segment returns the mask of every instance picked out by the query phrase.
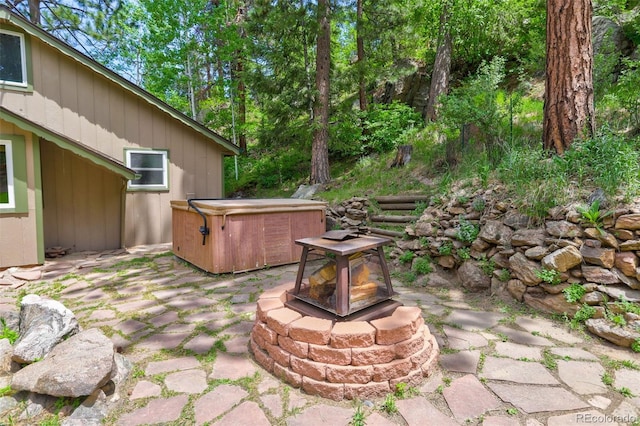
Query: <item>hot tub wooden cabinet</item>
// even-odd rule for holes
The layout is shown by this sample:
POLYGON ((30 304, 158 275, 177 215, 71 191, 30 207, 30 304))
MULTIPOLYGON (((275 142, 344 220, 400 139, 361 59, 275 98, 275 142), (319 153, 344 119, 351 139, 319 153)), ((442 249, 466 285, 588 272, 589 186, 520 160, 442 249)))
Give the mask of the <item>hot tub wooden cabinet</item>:
POLYGON ((208 272, 215 273, 239 272, 298 262, 303 248, 295 244, 296 239, 320 235, 326 231, 325 218, 326 203, 317 201, 294 199, 222 199, 216 200, 193 199, 171 201, 172 213, 173 252, 178 257, 208 272))

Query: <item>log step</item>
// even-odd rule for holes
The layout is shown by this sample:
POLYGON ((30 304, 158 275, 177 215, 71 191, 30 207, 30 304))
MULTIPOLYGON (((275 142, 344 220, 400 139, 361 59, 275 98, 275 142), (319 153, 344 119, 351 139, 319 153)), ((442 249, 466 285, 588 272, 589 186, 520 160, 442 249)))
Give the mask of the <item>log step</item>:
POLYGON ((404 232, 388 230, 386 229, 375 228, 369 227, 369 232, 373 234, 397 238, 403 238, 404 236, 404 232))
POLYGON ((378 196, 373 199, 379 204, 387 204, 406 203, 429 202, 431 197, 426 195, 403 195, 399 196, 378 196))
POLYGON ((390 215, 385 215, 381 216, 371 216, 370 221, 378 223, 386 223, 403 224, 410 223, 418 219, 416 216, 391 215, 390 215))
POLYGON ((393 204, 389 203, 391 204, 379 204, 380 209, 384 211, 396 210, 405 211, 411 211, 415 210, 417 206, 416 205, 415 203, 397 203, 393 204))

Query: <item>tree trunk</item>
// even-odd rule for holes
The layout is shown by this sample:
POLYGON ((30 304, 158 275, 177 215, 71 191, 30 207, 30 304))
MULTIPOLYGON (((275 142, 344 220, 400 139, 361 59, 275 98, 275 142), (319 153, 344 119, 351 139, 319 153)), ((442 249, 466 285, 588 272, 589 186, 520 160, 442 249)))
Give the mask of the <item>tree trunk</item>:
POLYGON ((440 18, 439 41, 436 53, 430 87, 425 114, 425 118, 429 121, 435 121, 437 118, 438 97, 448 92, 451 65, 452 45, 452 41, 449 22, 449 0, 443 2, 440 18))
MULTIPOLYGON (((242 49, 241 50, 236 51, 236 67, 235 71, 238 84, 237 88, 238 94, 238 127, 240 131, 238 135, 238 143, 241 153, 246 153, 247 147, 245 128, 246 122, 246 88, 244 80, 244 60, 245 60, 242 49)), ((243 43, 246 38, 246 34, 244 25, 246 14, 245 3, 242 1, 239 3, 236 18, 236 23, 239 29, 239 35, 243 43)))
POLYGON ((316 63, 316 86, 318 93, 318 97, 314 104, 314 130, 312 146, 311 173, 311 184, 322 184, 328 182, 330 178, 328 156, 328 135, 329 113, 329 100, 330 92, 329 88, 330 66, 330 9, 329 0, 318 0, 318 33, 316 63))
POLYGON ((569 148, 576 137, 587 138, 593 135, 595 130, 592 71, 593 67, 592 32, 592 0, 547 0, 547 50, 545 95, 543 129, 543 145, 545 149, 552 150, 561 155, 569 148))
POLYGON ((359 107, 361 111, 366 111, 367 107, 366 88, 365 74, 366 60, 364 48, 363 27, 363 0, 357 0, 356 42, 357 46, 359 90, 359 107))
POLYGON ((40 26, 41 24, 40 3, 40 0, 28 0, 30 19, 31 23, 36 24, 34 25, 40 26))

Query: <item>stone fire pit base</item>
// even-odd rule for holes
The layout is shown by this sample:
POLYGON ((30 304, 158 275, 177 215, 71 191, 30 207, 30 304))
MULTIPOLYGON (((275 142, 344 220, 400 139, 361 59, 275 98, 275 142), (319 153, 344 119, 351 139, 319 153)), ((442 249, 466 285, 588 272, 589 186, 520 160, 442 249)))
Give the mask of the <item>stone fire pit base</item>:
POLYGON ((353 321, 337 322, 301 314, 285 307, 286 289, 294 288, 292 283, 263 293, 257 303, 256 321, 251 334, 251 348, 257 362, 268 371, 294 387, 300 388, 307 393, 334 400, 380 397, 395 391, 397 384, 403 383, 409 386, 418 386, 430 375, 437 365, 439 348, 435 338, 425 325, 420 308, 399 306, 391 315, 370 321, 353 321))

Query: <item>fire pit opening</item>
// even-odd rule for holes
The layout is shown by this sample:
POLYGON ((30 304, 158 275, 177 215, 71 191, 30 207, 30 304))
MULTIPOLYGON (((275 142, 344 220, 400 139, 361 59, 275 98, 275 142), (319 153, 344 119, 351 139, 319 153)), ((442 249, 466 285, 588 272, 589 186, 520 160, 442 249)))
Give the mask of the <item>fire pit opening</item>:
POLYGON ((296 244, 301 245, 303 250, 294 288, 288 293, 286 306, 302 314, 340 321, 351 320, 369 320, 388 315, 402 304, 391 299, 394 295, 388 268, 384 257, 383 246, 389 244, 391 240, 370 236, 361 236, 348 231, 330 231, 319 237, 296 239, 296 244))

